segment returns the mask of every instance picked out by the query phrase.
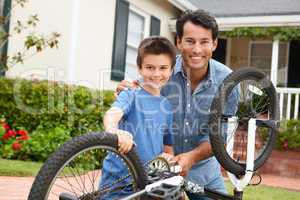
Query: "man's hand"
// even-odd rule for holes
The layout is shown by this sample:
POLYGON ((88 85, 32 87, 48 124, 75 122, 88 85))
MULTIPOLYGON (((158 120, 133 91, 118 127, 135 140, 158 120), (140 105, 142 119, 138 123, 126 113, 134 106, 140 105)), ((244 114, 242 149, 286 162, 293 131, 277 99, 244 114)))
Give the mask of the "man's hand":
POLYGON ((165 153, 160 154, 159 156, 164 158, 165 159, 170 163, 174 162, 173 161, 172 159, 174 158, 174 155, 167 153, 163 152, 165 153))
POLYGON ((118 96, 119 93, 124 90, 127 90, 128 88, 135 89, 139 86, 139 84, 137 80, 122 80, 117 86, 116 90, 114 94, 116 96, 118 96))
POLYGON ((180 174, 181 176, 185 176, 189 173, 188 172, 192 166, 196 163, 194 156, 192 152, 185 152, 187 153, 183 153, 176 156, 171 160, 175 162, 181 166, 182 170, 180 174))

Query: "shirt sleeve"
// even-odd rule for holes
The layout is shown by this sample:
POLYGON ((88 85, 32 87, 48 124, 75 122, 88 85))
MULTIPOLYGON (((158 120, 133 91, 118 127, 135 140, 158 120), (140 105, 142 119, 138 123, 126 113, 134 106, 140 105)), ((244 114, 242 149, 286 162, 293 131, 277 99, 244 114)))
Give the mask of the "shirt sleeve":
POLYGON ((129 113, 134 103, 134 91, 129 89, 129 90, 122 91, 118 96, 114 103, 113 102, 112 107, 116 107, 120 108, 123 112, 125 117, 129 113))
POLYGON ((164 145, 167 145, 172 146, 173 144, 173 133, 172 129, 173 125, 173 115, 171 109, 171 105, 169 105, 170 109, 169 114, 168 112, 167 126, 164 136, 163 141, 164 145))

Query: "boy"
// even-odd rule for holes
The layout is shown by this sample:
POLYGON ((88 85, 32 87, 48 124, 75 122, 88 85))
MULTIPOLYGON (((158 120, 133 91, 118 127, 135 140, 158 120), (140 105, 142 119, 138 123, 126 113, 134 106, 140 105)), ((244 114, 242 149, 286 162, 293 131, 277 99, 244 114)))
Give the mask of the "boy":
MULTIPOLYGON (((133 140, 136 144, 136 149, 139 156, 143 163, 146 163, 165 151, 170 158, 173 153, 171 134, 172 118, 172 108, 166 98, 160 96, 160 90, 168 81, 172 73, 172 70, 175 63, 176 51, 174 46, 170 41, 163 37, 156 36, 147 38, 142 41, 138 49, 137 64, 139 73, 142 79, 143 87, 139 90, 126 90, 120 93, 110 109, 106 113, 103 120, 104 126, 106 131, 112 133, 117 134, 118 138, 118 150, 122 153, 127 153, 133 147, 133 140)), ((116 156, 111 153, 104 159, 100 187, 113 183, 117 180, 127 175, 127 170, 116 156)), ((102 199, 113 199, 128 195, 132 191, 127 191, 123 190, 105 195, 102 199)))

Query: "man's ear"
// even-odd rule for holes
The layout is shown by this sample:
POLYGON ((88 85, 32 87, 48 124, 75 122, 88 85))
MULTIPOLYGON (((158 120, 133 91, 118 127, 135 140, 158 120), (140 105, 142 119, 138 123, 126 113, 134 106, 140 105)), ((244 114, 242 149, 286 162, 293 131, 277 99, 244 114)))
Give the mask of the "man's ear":
POLYGON ((177 35, 176 37, 176 45, 179 50, 181 50, 182 41, 177 35))
POLYGON ((218 41, 217 37, 213 42, 212 52, 213 50, 214 52, 217 47, 218 41))

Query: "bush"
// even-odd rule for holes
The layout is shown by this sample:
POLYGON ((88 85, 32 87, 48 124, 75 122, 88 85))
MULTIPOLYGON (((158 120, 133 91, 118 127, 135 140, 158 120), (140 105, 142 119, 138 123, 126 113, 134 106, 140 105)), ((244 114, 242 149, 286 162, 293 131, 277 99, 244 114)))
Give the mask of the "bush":
POLYGON ((18 159, 19 157, 19 152, 23 149, 28 145, 28 140, 30 139, 29 135, 27 131, 22 129, 17 130, 11 129, 11 128, 6 122, 5 118, 1 117, 0 124, 0 157, 8 159, 18 159))
POLYGON ((109 107, 113 100, 113 93, 110 91, 104 91, 102 92, 90 89, 80 86, 70 86, 53 82, 41 81, 15 80, 2 78, 0 81, 1 86, 0 91, 0 111, 4 116, 12 127, 23 127, 30 132, 42 127, 47 129, 62 126, 67 128, 70 132, 71 136, 73 136, 85 133, 89 131, 97 131, 102 129, 102 115, 109 107))
POLYGON ((300 120, 286 120, 281 123, 280 131, 278 135, 278 138, 276 144, 276 148, 279 149, 300 149, 300 120))
POLYGON ((30 145, 19 153, 19 157, 26 159, 37 160, 42 161, 60 145, 71 137, 93 131, 99 131, 103 130, 102 118, 104 113, 110 106, 114 98, 112 91, 105 91, 91 90, 85 87, 79 86, 74 86, 47 81, 31 81, 25 80, 0 78, 0 113, 6 118, 7 122, 12 128, 17 130, 21 127, 28 131, 32 137, 29 141, 30 145))
POLYGON ((45 129, 42 127, 38 127, 37 130, 33 131, 31 134, 31 138, 28 142, 28 146, 27 144, 22 150, 21 153, 23 156, 24 160, 45 161, 50 154, 57 150, 60 145, 64 143, 71 138, 69 129, 68 131, 64 126, 59 126, 54 128, 49 129, 45 129))

